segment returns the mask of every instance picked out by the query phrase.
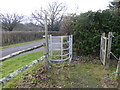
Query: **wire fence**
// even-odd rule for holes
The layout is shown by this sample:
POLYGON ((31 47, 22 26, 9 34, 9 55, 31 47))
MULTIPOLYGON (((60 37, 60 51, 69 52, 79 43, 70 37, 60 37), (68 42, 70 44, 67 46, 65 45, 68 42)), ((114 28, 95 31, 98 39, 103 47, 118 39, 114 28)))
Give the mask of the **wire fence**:
POLYGON ((111 52, 110 53, 115 59, 119 61, 119 60, 115 54, 111 52))
MULTIPOLYGON (((119 57, 118 59, 117 56, 112 52, 109 53, 115 58, 115 59, 119 61, 119 57)), ((120 37, 120 35, 116 36, 112 35, 113 38, 117 38, 120 37)))

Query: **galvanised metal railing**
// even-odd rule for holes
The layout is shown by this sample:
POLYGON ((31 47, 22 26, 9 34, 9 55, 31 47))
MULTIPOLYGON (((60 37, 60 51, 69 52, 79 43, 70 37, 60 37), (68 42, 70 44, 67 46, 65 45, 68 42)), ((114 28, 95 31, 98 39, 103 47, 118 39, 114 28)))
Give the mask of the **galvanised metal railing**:
POLYGON ((69 63, 71 61, 72 57, 72 48, 73 36, 72 35, 66 36, 54 36, 50 35, 47 37, 49 37, 48 41, 49 51, 49 60, 52 61, 62 61, 69 60, 69 63), (58 54, 53 53, 55 52, 58 52, 58 54), (68 52, 65 52, 66 51, 68 52), (54 59, 55 58, 57 59, 54 59))

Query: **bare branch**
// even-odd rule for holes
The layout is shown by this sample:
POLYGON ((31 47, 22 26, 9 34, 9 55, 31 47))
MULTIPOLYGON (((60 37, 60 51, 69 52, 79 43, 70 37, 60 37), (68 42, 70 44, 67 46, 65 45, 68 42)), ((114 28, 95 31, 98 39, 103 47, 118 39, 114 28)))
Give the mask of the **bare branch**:
POLYGON ((14 14, 16 13, 9 15, 11 14, 6 13, 8 14, 3 15, 3 14, 0 15, 1 17, 2 24, 2 28, 6 30, 11 31, 21 22, 22 22, 22 21, 24 17, 24 16, 21 15, 21 16, 17 14, 14 14))
POLYGON ((32 13, 32 17, 38 22, 39 22, 39 23, 42 27, 44 24, 44 17, 46 13, 48 16, 48 22, 49 28, 48 26, 49 30, 54 30, 55 28, 53 27, 57 27, 61 26, 59 25, 63 18, 63 15, 66 10, 68 10, 65 8, 67 7, 62 4, 62 3, 55 2, 48 4, 48 8, 46 9, 41 8, 41 9, 37 11, 36 9, 34 13, 32 13))

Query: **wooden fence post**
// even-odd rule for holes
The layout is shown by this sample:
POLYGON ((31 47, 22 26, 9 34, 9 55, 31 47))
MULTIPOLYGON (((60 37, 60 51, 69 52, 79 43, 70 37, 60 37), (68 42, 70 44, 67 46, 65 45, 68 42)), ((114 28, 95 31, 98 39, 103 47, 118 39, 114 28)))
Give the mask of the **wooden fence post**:
POLYGON ((105 65, 106 59, 106 46, 107 42, 106 44, 107 40, 105 36, 105 34, 104 32, 101 36, 101 40, 100 51, 100 60, 102 61, 103 65, 105 65))
POLYGON ((61 35, 61 60, 63 59, 63 55, 62 57, 63 53, 63 37, 61 35))
POLYGON ((108 37, 108 41, 107 54, 106 65, 106 69, 108 69, 110 65, 110 54, 111 50, 112 38, 112 32, 109 32, 108 37))
POLYGON ((103 44, 102 37, 104 36, 105 38, 105 33, 102 33, 101 38, 100 50, 100 60, 102 60, 102 50, 103 44))
POLYGON ((49 61, 48 60, 49 56, 48 53, 49 55, 48 44, 48 32, 47 19, 47 15, 45 13, 45 44, 46 42, 45 51, 45 66, 48 67, 49 65, 49 61))
POLYGON ((116 72, 118 72, 117 76, 115 77, 117 77, 118 87, 119 89, 120 87, 120 56, 119 59, 117 66, 116 72))

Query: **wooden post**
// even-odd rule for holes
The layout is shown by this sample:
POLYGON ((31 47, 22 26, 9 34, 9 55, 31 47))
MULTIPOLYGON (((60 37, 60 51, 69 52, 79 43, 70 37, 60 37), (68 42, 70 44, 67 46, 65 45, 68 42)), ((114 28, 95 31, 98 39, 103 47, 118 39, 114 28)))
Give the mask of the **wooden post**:
POLYGON ((61 60, 63 59, 63 55, 62 57, 63 53, 63 37, 61 35, 61 60))
POLYGON ((106 58, 107 62, 106 65, 106 69, 108 69, 110 65, 110 54, 111 50, 112 38, 112 32, 109 32, 108 37, 108 41, 107 54, 107 60, 106 58))
POLYGON ((101 61, 102 53, 102 49, 101 51, 102 43, 102 36, 101 34, 101 38, 100 47, 100 59, 101 61))
POLYGON ((118 87, 119 89, 120 87, 120 56, 119 59, 117 66, 116 72, 118 72, 117 76, 115 77, 117 77, 118 87))
POLYGON ((45 13, 45 45, 46 43, 45 50, 45 66, 48 67, 49 66, 49 62, 48 59, 49 57, 48 52, 49 54, 48 45, 48 32, 47 19, 47 15, 45 13))
POLYGON ((106 46, 107 42, 106 44, 107 40, 105 36, 105 34, 104 32, 101 36, 101 40, 100 51, 100 60, 102 61, 103 65, 105 65, 106 59, 106 46))
POLYGON ((100 49, 100 60, 102 60, 102 52, 103 42, 102 37, 104 36, 105 38, 105 34, 104 32, 101 36, 101 40, 100 49))

